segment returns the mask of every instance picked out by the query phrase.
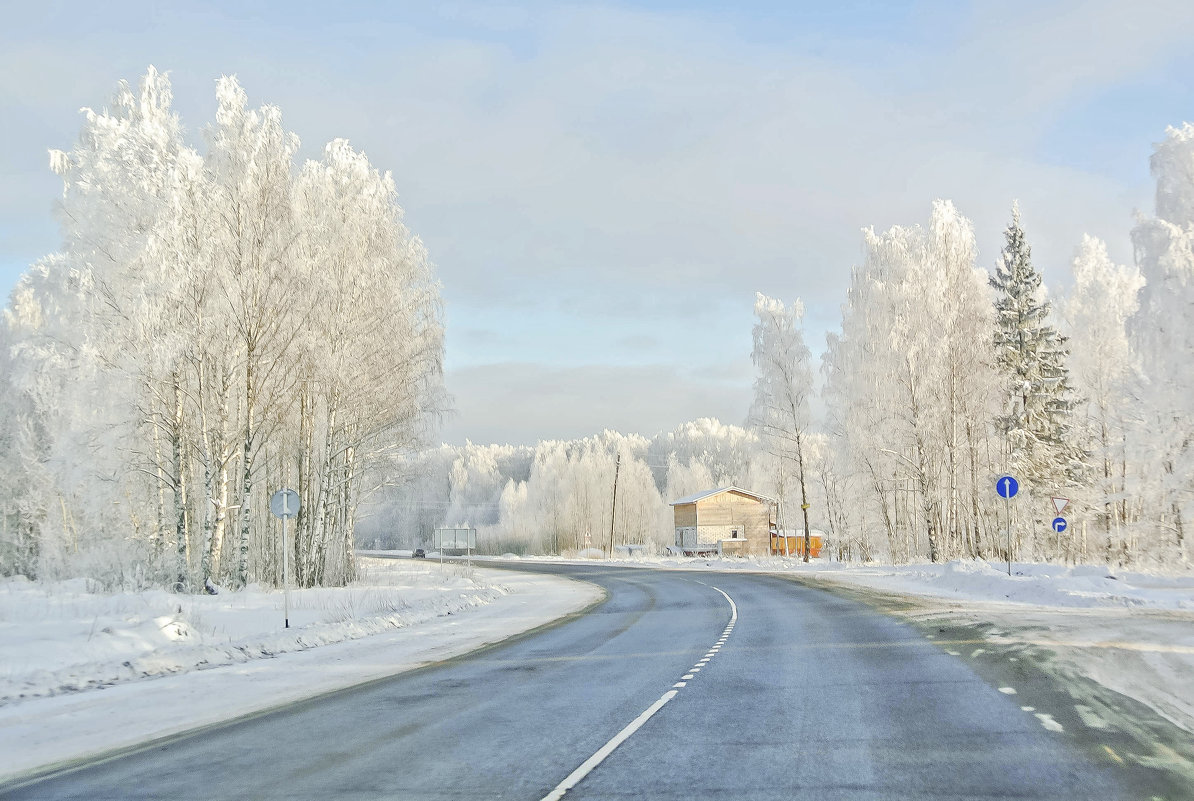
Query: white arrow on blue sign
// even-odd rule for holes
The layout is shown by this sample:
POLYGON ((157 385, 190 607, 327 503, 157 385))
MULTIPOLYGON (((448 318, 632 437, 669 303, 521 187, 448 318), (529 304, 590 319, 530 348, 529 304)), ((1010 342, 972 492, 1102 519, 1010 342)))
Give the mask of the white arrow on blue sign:
POLYGON ((1061 517, 1057 517, 1053 519, 1051 526, 1056 533, 1061 533, 1065 531, 1068 525, 1067 521, 1061 517))
POLYGON ((270 507, 274 516, 284 519, 296 517, 300 508, 300 503, 298 494, 293 489, 283 489, 276 492, 271 498, 270 507))
POLYGON ((1015 478, 1009 475, 1005 475, 996 480, 996 484, 997 494, 1005 499, 1009 499, 1015 496, 1018 492, 1019 487, 1018 482, 1015 478))

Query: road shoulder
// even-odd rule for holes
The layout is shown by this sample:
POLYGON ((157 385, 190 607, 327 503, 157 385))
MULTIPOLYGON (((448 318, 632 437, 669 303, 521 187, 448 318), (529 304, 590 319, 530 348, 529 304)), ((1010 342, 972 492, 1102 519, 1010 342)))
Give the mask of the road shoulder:
POLYGON ((0 707, 0 753, 6 755, 0 768, 0 783, 19 782, 192 732, 442 662, 560 622, 604 600, 604 591, 592 583, 539 574, 492 571, 491 579, 506 588, 507 594, 484 606, 377 635, 265 659, 72 694, 33 699, 0 707))
POLYGON ((787 575, 790 580, 856 600, 909 623, 948 654, 966 662, 987 683, 1014 697, 1023 710, 1088 754, 1095 761, 1129 773, 1136 788, 1157 799, 1185 798, 1194 782, 1194 744, 1189 729, 1189 678, 1171 677, 1156 668, 1194 632, 1194 614, 1164 610, 1087 610, 980 602, 960 602, 880 590, 816 577, 787 575), (1123 632, 1130 617, 1134 634, 1128 641, 1115 635, 1123 632))

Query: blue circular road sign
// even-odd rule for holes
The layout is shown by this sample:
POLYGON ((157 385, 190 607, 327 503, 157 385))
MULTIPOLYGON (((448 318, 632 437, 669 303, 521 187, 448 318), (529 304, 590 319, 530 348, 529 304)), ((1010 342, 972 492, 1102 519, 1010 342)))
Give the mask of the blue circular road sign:
POLYGON ((1067 521, 1061 517, 1057 517, 1053 519, 1051 526, 1053 530, 1058 533, 1062 533, 1067 529, 1068 525, 1067 521))
POLYGON ((996 482, 996 488, 999 496, 1008 499, 1014 497, 1018 492, 1019 487, 1017 479, 1009 475, 999 477, 996 482))

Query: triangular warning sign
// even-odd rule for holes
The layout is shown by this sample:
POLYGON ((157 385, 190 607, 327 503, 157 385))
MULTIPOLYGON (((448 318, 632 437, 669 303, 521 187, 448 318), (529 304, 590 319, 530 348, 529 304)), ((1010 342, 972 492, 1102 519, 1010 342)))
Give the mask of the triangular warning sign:
POLYGON ((1052 501, 1057 514, 1061 515, 1064 509, 1069 504, 1069 499, 1061 497, 1052 497, 1052 501))

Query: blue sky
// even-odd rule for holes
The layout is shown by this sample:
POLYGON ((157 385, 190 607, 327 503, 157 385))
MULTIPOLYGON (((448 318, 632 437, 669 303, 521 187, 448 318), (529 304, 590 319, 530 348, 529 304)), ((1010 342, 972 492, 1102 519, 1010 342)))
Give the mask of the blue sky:
POLYGON ((448 325, 448 382, 459 409, 443 431, 446 440, 530 442, 614 428, 651 434, 701 415, 741 423, 751 399, 750 332, 754 292, 805 300, 810 346, 819 353, 827 330, 837 325, 851 266, 861 260, 860 228, 924 222, 933 198, 948 197, 976 224, 983 267, 993 263, 1012 199, 1018 197, 1036 260, 1056 292, 1064 290, 1073 249, 1087 231, 1106 240, 1113 258, 1128 262, 1133 211, 1152 211, 1148 158, 1167 125, 1194 118, 1194 12, 1186 2, 743 4, 690 3, 518 4, 245 3, 168 5, 120 3, 4 7, 0 33, 0 284, 7 293, 27 264, 58 245, 52 207, 60 186, 47 169, 46 149, 71 145, 83 106, 102 106, 121 78, 135 81, 150 63, 170 73, 182 121, 194 132, 213 115, 215 78, 237 73, 253 103, 277 103, 310 157, 333 137, 346 137, 396 178, 409 226, 426 241, 442 281, 448 325))

